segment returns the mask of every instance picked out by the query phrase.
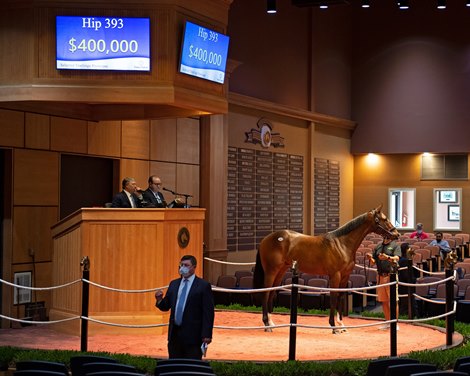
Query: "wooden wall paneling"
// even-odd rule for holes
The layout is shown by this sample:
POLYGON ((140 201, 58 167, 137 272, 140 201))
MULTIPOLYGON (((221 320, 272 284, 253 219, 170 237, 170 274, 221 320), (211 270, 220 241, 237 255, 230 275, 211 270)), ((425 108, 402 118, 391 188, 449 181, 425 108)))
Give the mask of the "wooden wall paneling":
POLYGON ((100 122, 88 122, 88 154, 97 155, 116 157, 120 157, 121 151, 121 135, 122 131, 121 126, 121 121, 102 121, 100 122))
POLYGON ((21 10, 12 8, 8 9, 2 9, 0 12, 0 37, 0 80, 2 84, 24 82, 32 78, 37 68, 36 63, 37 59, 34 59, 35 50, 34 49, 35 44, 34 11, 32 7, 22 7, 21 10))
MULTIPOLYGON (((90 261, 92 266, 90 279, 99 284, 117 289, 132 290, 148 289, 157 287, 163 282, 156 271, 160 270, 157 266, 157 254, 163 251, 163 243, 159 241, 163 235, 162 224, 150 224, 138 223, 117 225, 111 224, 89 223, 90 228, 86 231, 89 235, 84 241, 84 249, 88 249, 90 253, 90 261), (121 285, 122 281, 126 281, 126 285, 121 285), (150 239, 154 239, 153 243, 150 239)), ((90 313, 103 312, 117 312, 146 311, 154 312, 154 297, 152 293, 135 294, 115 292, 99 288, 94 288, 90 295, 90 313)))
POLYGON ((32 150, 14 149, 14 183, 13 187, 14 195, 14 205, 40 205, 44 206, 48 205, 57 206, 59 202, 59 154, 54 152, 32 150))
POLYGON ((121 159, 120 173, 119 186, 119 191, 122 190, 121 184, 122 180, 126 177, 133 177, 136 181, 138 186, 146 190, 149 173, 149 161, 132 159, 121 159))
MULTIPOLYGON (((151 161, 150 164, 150 172, 149 176, 152 175, 156 175, 160 177, 163 185, 163 187, 167 188, 171 190, 176 191, 176 173, 177 167, 176 163, 155 162, 151 161)), ((163 194, 168 204, 175 198, 170 192, 164 191, 163 190, 163 194)))
POLYGON ((17 147, 24 147, 24 112, 6 110, 0 109, 0 145, 4 146, 17 147))
POLYGON ((200 180, 200 205, 206 209, 206 222, 205 233, 206 245, 208 250, 225 250, 227 246, 227 178, 228 142, 227 132, 228 124, 228 116, 224 115, 214 115, 212 116, 206 116, 201 118, 201 135, 200 180))
POLYGON ((199 166, 182 164, 177 164, 177 170, 176 179, 177 183, 176 192, 181 193, 189 194, 193 196, 189 198, 188 203, 192 206, 199 206, 199 193, 200 181, 199 166))
MULTIPOLYGON (((40 287, 48 287, 53 285, 52 274, 52 261, 48 262, 44 262, 36 263, 35 267, 36 275, 32 280, 33 286, 40 287)), ((52 290, 38 290, 32 292, 32 297, 33 301, 44 301, 48 313, 49 309, 50 310, 52 302, 52 290)))
POLYGON ((164 119, 162 120, 151 120, 150 125, 150 159, 153 160, 171 162, 176 162, 177 126, 177 119, 164 119))
POLYGON ((52 247, 51 226, 55 224, 58 218, 57 207, 41 207, 37 206, 31 207, 20 207, 16 206, 14 210, 13 237, 13 263, 19 263, 32 262, 32 258, 30 255, 30 249, 34 250, 34 257, 36 262, 52 261, 52 247))
POLYGON ((87 122, 83 120, 79 120, 55 117, 51 117, 51 149, 54 150, 87 154, 87 122))
MULTIPOLYGON (((53 286, 60 285, 80 279, 82 275, 80 263, 81 257, 80 251, 82 247, 82 229, 77 227, 63 236, 54 240, 53 267, 53 286)), ((52 290, 52 300, 50 314, 50 320, 58 320, 76 316, 81 314, 81 283, 76 283, 64 288, 56 289, 52 290)), ((80 320, 73 320, 62 324, 56 324, 57 330, 61 330, 75 334, 80 332, 80 320)))
POLYGON ((50 148, 50 117, 46 115, 35 114, 29 113, 25 113, 25 144, 26 148, 49 150, 50 148))
POLYGON ((149 159, 150 131, 149 120, 141 120, 137 121, 122 121, 122 158, 130 158, 149 159))
POLYGON ((177 119, 177 163, 186 163, 199 164, 200 157, 199 153, 200 147, 200 131, 199 120, 186 118, 177 119))

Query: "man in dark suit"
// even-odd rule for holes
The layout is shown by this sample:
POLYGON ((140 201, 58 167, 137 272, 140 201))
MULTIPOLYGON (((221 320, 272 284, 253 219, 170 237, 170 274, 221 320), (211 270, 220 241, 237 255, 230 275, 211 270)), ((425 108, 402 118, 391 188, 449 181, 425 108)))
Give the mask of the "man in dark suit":
POLYGON ((136 194, 138 190, 140 190, 137 186, 135 179, 129 177, 125 177, 122 182, 122 191, 115 196, 112 201, 111 207, 116 208, 137 208, 141 207, 141 202, 136 194))
POLYGON ((164 208, 168 206, 161 191, 162 185, 161 179, 157 175, 153 175, 148 178, 149 188, 142 193, 144 202, 146 202, 146 207, 164 208))
POLYGON ((166 294, 164 298, 162 290, 158 290, 155 294, 156 302, 156 307, 162 311, 166 311, 171 310, 168 333, 168 346, 169 358, 183 358, 202 359, 203 350, 207 345, 211 343, 214 320, 214 303, 211 285, 205 280, 200 278, 195 275, 195 270, 197 262, 195 257, 191 255, 186 255, 181 258, 179 270, 181 277, 171 281, 166 294))

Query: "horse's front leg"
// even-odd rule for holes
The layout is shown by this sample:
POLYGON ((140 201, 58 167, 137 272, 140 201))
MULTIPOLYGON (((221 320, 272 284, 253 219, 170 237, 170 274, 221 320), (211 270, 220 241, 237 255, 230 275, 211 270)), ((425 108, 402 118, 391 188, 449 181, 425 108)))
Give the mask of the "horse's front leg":
POLYGON ((337 324, 342 328, 338 329, 340 333, 345 332, 348 330, 344 328, 344 324, 342 320, 343 316, 343 309, 345 306, 345 301, 346 295, 344 292, 340 292, 338 297, 336 313, 336 320, 337 324))
POLYGON ((332 333, 334 334, 338 334, 342 331, 338 328, 336 328, 335 317, 335 313, 337 306, 338 297, 338 293, 336 292, 331 292, 330 297, 330 306, 329 323, 332 328, 332 333))

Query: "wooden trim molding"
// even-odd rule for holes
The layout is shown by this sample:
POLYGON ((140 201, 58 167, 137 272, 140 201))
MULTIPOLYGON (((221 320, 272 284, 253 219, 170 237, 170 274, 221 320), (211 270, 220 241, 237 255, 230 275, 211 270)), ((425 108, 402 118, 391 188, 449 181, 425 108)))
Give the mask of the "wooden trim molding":
POLYGON ((237 105, 243 107, 255 109, 283 116, 309 121, 329 127, 335 128, 348 131, 353 131, 356 127, 356 123, 350 120, 335 117, 310 111, 287 106, 235 93, 230 92, 228 96, 229 105, 237 105))

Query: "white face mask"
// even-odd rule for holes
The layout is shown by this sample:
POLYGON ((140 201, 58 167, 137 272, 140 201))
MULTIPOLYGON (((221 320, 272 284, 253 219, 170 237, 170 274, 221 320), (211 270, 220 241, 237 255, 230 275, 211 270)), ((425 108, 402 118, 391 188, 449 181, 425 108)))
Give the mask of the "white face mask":
POLYGON ((184 276, 188 275, 190 269, 189 268, 189 267, 182 265, 184 266, 180 266, 179 271, 180 275, 184 276))

